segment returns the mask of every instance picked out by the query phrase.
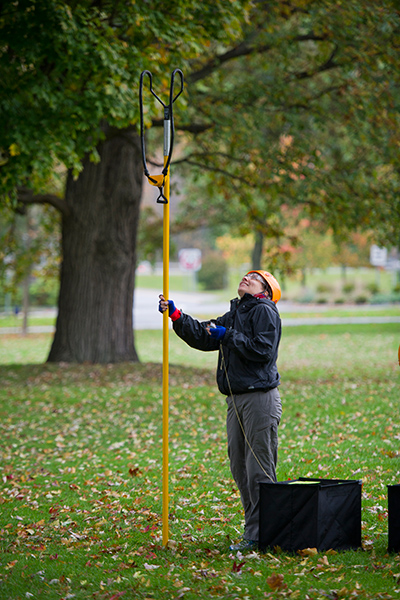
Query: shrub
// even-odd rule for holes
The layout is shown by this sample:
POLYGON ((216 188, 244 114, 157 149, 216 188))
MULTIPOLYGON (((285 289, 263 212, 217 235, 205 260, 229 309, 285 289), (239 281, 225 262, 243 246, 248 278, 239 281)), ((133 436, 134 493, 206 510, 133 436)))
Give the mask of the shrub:
POLYGON ((228 276, 228 265, 224 258, 218 252, 214 252, 209 254, 203 259, 202 266, 198 273, 198 282, 205 290, 216 290, 223 289, 227 286, 228 276))
POLYGON ((334 304, 343 304, 345 303, 345 299, 342 297, 338 297, 340 298, 336 298, 334 302, 336 303, 334 304))
POLYGON ((356 284, 348 282, 350 283, 345 283, 342 287, 342 291, 347 294, 349 294, 353 292, 355 288, 355 285, 356 284))
POLYGON ((307 290, 303 295, 296 299, 299 303, 303 303, 306 304, 311 303, 315 301, 315 297, 313 293, 309 290, 307 290))
POLYGON ((400 302, 400 293, 394 293, 384 294, 380 293, 382 294, 377 294, 371 297, 370 302, 372 304, 398 303, 400 302))
POLYGON ((358 304, 363 304, 367 302, 368 298, 364 295, 360 295, 355 298, 355 303, 358 304))
POLYGON ((333 289, 331 285, 323 283, 319 284, 318 284, 316 289, 318 293, 328 293, 333 291, 333 289))
POLYGON ((375 294, 379 293, 380 290, 378 285, 375 283, 369 283, 366 287, 366 288, 371 294, 375 294))
POLYGON ((30 303, 34 306, 56 306, 57 304, 59 289, 59 283, 57 279, 53 278, 38 278, 33 280, 30 287, 30 303))

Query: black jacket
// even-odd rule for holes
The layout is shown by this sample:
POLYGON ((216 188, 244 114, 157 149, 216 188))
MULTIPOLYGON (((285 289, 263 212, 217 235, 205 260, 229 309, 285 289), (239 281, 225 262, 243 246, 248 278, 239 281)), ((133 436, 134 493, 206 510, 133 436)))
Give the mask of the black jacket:
POLYGON ((205 351, 219 350, 219 357, 217 375, 217 381, 220 392, 225 395, 245 393, 251 391, 273 389, 279 385, 280 379, 276 364, 281 333, 281 320, 275 304, 271 300, 264 298, 258 298, 246 293, 241 300, 235 299, 231 301, 230 311, 213 321, 218 325, 224 326, 227 330, 222 340, 222 344, 211 337, 206 330, 207 322, 202 323, 183 313, 180 318, 173 323, 174 331, 191 347, 205 351), (225 361, 229 384, 227 379, 223 361, 225 361))

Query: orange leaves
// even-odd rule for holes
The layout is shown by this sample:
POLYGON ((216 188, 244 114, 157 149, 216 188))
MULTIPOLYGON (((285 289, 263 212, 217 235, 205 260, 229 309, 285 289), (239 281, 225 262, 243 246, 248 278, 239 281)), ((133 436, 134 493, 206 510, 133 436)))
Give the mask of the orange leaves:
POLYGON ((137 477, 142 474, 142 471, 138 468, 140 467, 132 467, 130 468, 129 469, 129 475, 132 477, 137 477))
POLYGON ((280 590, 285 589, 287 588, 287 584, 283 582, 284 578, 285 577, 281 574, 273 573, 273 574, 269 576, 266 580, 266 582, 272 590, 280 590))
POLYGON ((318 552, 317 548, 304 548, 306 549, 301 549, 296 552, 301 556, 313 556, 317 554, 318 552))

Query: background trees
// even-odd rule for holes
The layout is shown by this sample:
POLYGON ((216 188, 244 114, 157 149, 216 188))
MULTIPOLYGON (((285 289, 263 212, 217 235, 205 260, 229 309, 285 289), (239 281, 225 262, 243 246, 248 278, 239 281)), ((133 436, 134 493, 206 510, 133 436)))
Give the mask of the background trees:
MULTIPOLYGON (((49 360, 73 362, 113 362, 137 359, 133 338, 132 317, 137 228, 142 185, 142 170, 139 140, 137 135, 138 103, 137 90, 140 71, 151 67, 161 96, 168 86, 167 74, 176 61, 184 65, 212 40, 216 43, 227 42, 238 27, 238 18, 244 15, 244 4, 240 2, 156 2, 151 4, 119 1, 61 3, 51 0, 42 3, 26 0, 3 6, 0 21, 2 39, 0 61, 3 85, 0 96, 3 125, 0 134, 2 169, 1 184, 2 200, 12 206, 46 203, 51 204, 61 213, 62 253, 61 281, 57 325, 49 360), (67 171, 61 194, 47 194, 47 186, 59 164, 64 165, 67 171)), ((151 103, 147 108, 147 125, 157 112, 151 103)))
MULTIPOLYGON (((337 240, 343 239, 354 229, 373 229, 380 243, 398 244, 397 228, 399 219, 398 176, 393 146, 397 137, 399 85, 396 67, 398 60, 399 13, 392 3, 349 2, 344 6, 329 2, 270 4, 267 20, 261 8, 244 31, 242 44, 237 46, 236 61, 231 61, 232 51, 222 54, 217 72, 216 61, 210 61, 207 79, 203 80, 197 100, 207 118, 217 123, 219 136, 214 129, 205 130, 189 158, 192 169, 197 166, 203 175, 190 189, 191 198, 196 195, 196 185, 201 189, 199 202, 209 199, 209 209, 201 215, 221 215, 242 233, 246 228, 272 238, 277 249, 285 230, 285 216, 281 210, 282 204, 299 210, 298 217, 316 219, 332 229, 337 240)), ((200 210, 192 203, 184 206, 187 223, 194 223, 200 210)), ((283 254, 274 252, 269 258, 280 260, 283 254)))
MULTIPOLYGON (((57 329, 49 360, 110 362, 137 359, 131 330, 137 226, 142 183, 142 172, 137 131, 138 107, 137 100, 138 76, 145 67, 153 71, 161 96, 168 84, 166 76, 177 65, 184 70, 186 81, 185 95, 179 101, 180 155, 174 156, 189 184, 183 222, 227 224, 242 234, 257 231, 259 240, 269 236, 273 256, 282 260, 281 241, 287 234, 282 205, 297 210, 298 218, 319 219, 339 238, 355 228, 374 228, 377 241, 397 245, 400 210, 398 195, 399 178, 397 157, 399 10, 393 1, 351 0, 341 5, 330 0, 308 1, 233 2, 229 1, 154 3, 150 12, 146 3, 100 2, 74 2, 67 5, 50 0, 39 5, 29 0, 2 9, 0 67, 4 84, 0 96, 4 126, 0 131, 2 197, 11 205, 50 202, 62 215, 63 259, 57 329), (49 194, 46 186, 61 163, 68 171, 61 194, 49 194)), ((149 103, 146 124, 160 125, 158 109, 149 103)))
POLYGON ((399 12, 393 3, 350 2, 343 6, 327 2, 287 4, 275 3, 269 4, 268 25, 262 11, 253 13, 250 28, 244 27, 242 44, 220 56, 220 61, 210 61, 200 74, 208 77, 202 81, 199 105, 203 99, 207 106, 204 110, 217 125, 219 136, 212 127, 198 137, 190 162, 189 179, 197 167, 201 175, 190 186, 190 203, 183 204, 184 220, 192 227, 198 220, 202 225, 209 215, 218 230, 222 223, 242 235, 251 231, 256 239, 252 264, 260 264, 262 252, 272 266, 284 270, 290 267, 288 248, 301 248, 299 232, 287 218, 287 209, 300 220, 305 218, 326 230, 331 229, 339 246, 355 230, 372 230, 379 244, 398 245, 397 233, 400 211, 398 195, 399 180, 393 148, 397 137, 399 85, 396 66, 398 59, 399 12), (208 210, 200 210, 206 201, 208 210))

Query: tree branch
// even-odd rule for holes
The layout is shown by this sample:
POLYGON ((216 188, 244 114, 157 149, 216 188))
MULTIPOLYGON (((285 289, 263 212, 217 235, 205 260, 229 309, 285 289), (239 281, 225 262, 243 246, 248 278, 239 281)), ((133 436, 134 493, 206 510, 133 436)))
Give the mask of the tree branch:
MULTIPOLYGON (((251 36, 230 50, 224 53, 211 58, 203 67, 189 75, 187 79, 191 84, 206 77, 223 64, 234 59, 252 54, 261 54, 268 51, 273 47, 269 44, 265 44, 257 45, 252 43, 252 39, 256 36, 257 31, 254 31, 251 36)), ((317 41, 325 41, 326 37, 322 36, 318 36, 311 32, 312 33, 296 36, 290 42, 317 41)))
POLYGON ((34 194, 33 191, 27 188, 18 188, 17 192, 18 194, 17 198, 19 203, 23 205, 40 204, 48 204, 56 208, 63 216, 67 217, 71 215, 71 211, 69 206, 64 199, 59 197, 54 194, 34 194))
POLYGON ((223 54, 218 55, 212 58, 200 69, 190 74, 187 78, 190 83, 194 83, 206 77, 223 64, 231 60, 254 53, 260 53, 265 52, 271 49, 271 45, 254 46, 250 45, 246 42, 239 43, 239 45, 223 54))
MULTIPOLYGON (((322 90, 318 93, 314 95, 305 98, 304 102, 300 102, 291 104, 282 104, 282 107, 277 110, 282 110, 282 108, 286 110, 295 109, 299 109, 310 110, 309 104, 319 99, 325 95, 334 92, 338 92, 346 88, 347 84, 343 83, 342 84, 334 85, 328 87, 322 90)), ((275 112, 276 108, 274 111, 268 111, 271 112, 275 112)))
POLYGON ((336 45, 328 59, 326 62, 318 66, 315 70, 309 71, 304 71, 297 73, 291 73, 297 79, 301 79, 310 78, 317 74, 340 66, 334 59, 336 55, 338 50, 336 45))
MULTIPOLYGON (((205 165, 188 159, 183 159, 178 162, 185 162, 185 163, 199 168, 200 169, 213 172, 215 173, 219 173, 227 177, 232 181, 239 182, 243 184, 252 188, 255 187, 251 182, 245 178, 231 173, 223 169, 217 167, 205 165)), ((174 163, 177 164, 178 160, 174 163)))
POLYGON ((221 157, 227 159, 232 162, 236 162, 241 165, 244 161, 240 158, 237 158, 231 155, 221 152, 215 152, 211 153, 207 152, 193 152, 187 156, 180 159, 174 161, 174 164, 184 163, 194 158, 213 159, 215 162, 215 157, 221 157))

